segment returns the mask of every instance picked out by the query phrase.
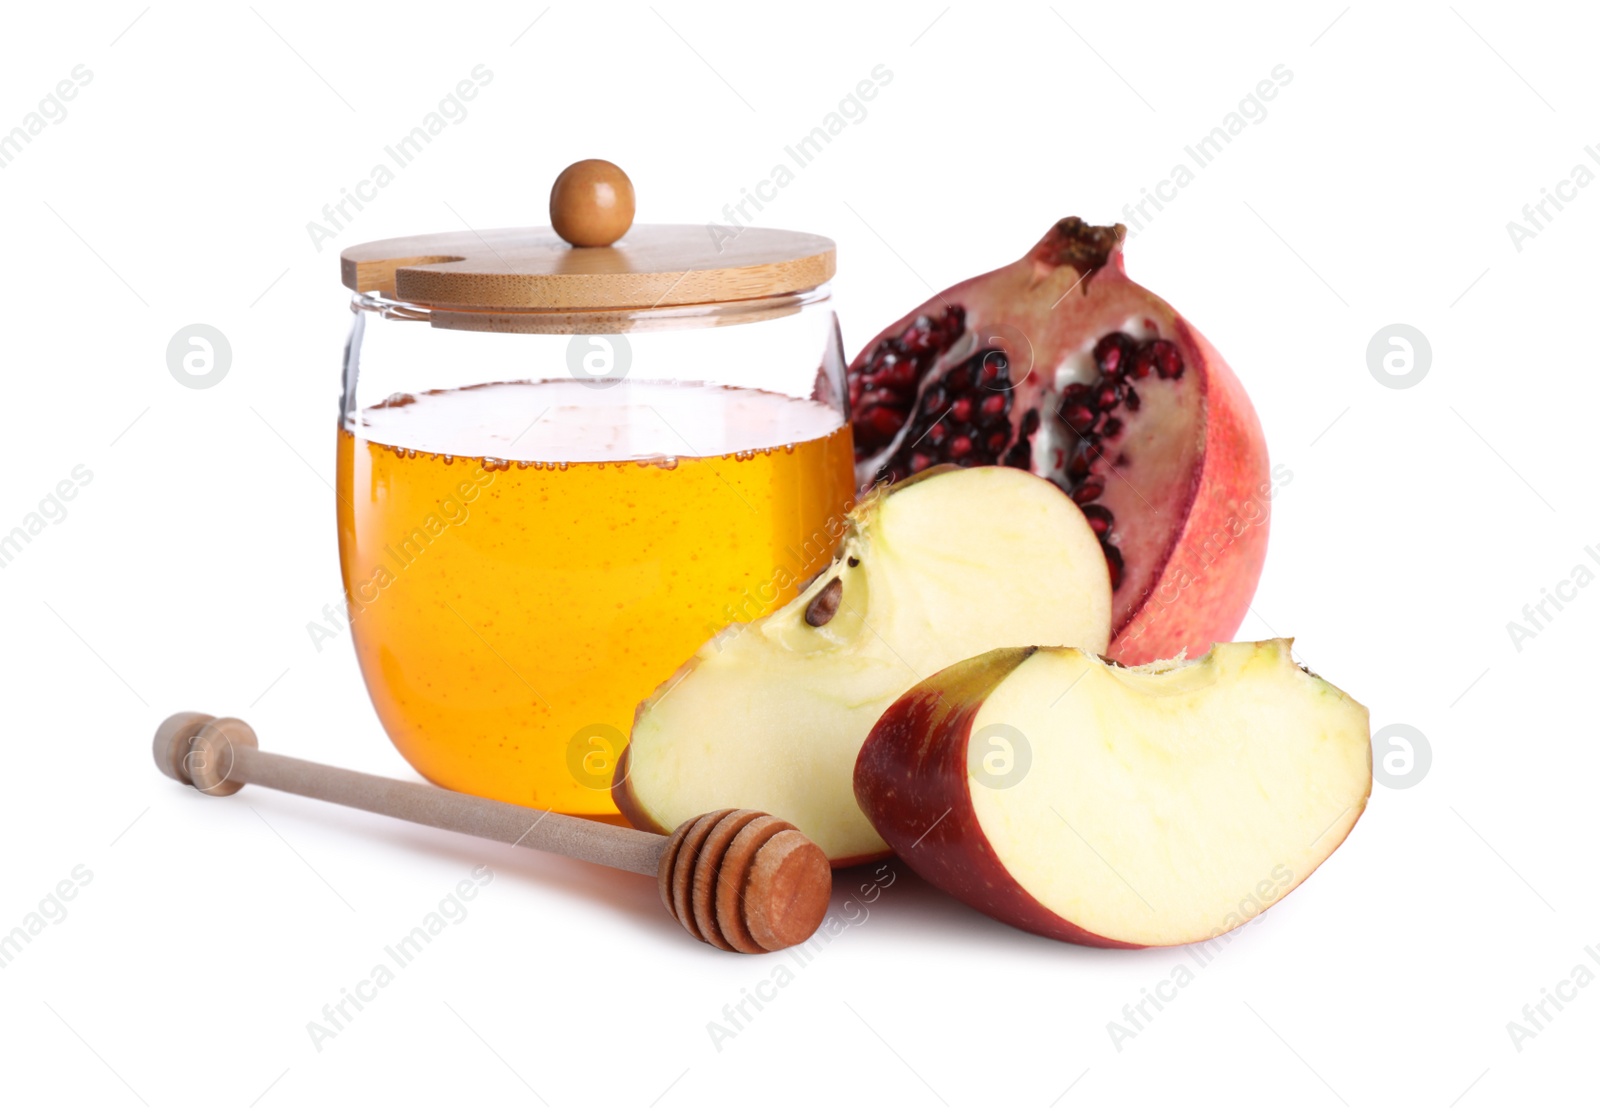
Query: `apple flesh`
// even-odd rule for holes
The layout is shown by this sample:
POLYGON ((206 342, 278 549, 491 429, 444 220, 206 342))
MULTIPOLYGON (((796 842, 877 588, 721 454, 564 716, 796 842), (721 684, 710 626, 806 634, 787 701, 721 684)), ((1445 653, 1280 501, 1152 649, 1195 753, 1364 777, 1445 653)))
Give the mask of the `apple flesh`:
POLYGON ((860 752, 854 779, 857 801, 876 829, 917 874, 978 910, 1027 931, 1080 944, 1132 948, 1193 943, 1229 931, 1269 906, 1305 879, 1345 838, 1364 809, 1371 787, 1370 733, 1366 708, 1293 662, 1287 638, 1255 643, 1215 644, 1202 659, 1125 668, 1075 649, 1001 649, 959 663, 911 689, 880 718, 860 752))
POLYGON ((888 849, 857 806, 851 784, 857 753, 880 714, 911 685, 951 664, 998 645, 1045 641, 1105 650, 1110 634, 1111 589, 1100 546, 1078 506, 1051 483, 1017 469, 989 467, 930 471, 867 498, 853 512, 834 561, 798 598, 761 620, 732 626, 715 636, 639 707, 612 793, 621 811, 637 828, 666 832, 692 816, 717 808, 736 807, 765 811, 795 824, 839 866, 883 855, 888 849))

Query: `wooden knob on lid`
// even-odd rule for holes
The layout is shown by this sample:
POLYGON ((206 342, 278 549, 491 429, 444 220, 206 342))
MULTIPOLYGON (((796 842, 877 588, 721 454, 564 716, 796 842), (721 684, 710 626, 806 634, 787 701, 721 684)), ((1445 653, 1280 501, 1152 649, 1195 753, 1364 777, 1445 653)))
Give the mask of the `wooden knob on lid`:
POLYGON ((609 161, 598 159, 585 159, 568 166, 555 180, 550 197, 550 217, 553 230, 574 247, 608 247, 626 234, 632 224, 635 212, 635 197, 631 181, 621 169, 609 161))

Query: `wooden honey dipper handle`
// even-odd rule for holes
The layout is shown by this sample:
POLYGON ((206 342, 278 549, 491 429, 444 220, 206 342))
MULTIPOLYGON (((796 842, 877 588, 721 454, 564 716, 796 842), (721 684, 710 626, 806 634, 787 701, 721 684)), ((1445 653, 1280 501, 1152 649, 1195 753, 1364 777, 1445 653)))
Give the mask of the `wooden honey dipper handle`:
POLYGON ((790 824, 759 811, 726 809, 692 818, 665 836, 468 795, 434 786, 381 777, 260 751, 254 731, 241 720, 187 712, 168 717, 156 730, 153 747, 156 766, 169 777, 209 795, 226 796, 254 784, 432 826, 656 877, 664 905, 692 936, 727 951, 763 953, 789 947, 810 937, 825 915, 831 891, 831 872, 824 852, 790 824))

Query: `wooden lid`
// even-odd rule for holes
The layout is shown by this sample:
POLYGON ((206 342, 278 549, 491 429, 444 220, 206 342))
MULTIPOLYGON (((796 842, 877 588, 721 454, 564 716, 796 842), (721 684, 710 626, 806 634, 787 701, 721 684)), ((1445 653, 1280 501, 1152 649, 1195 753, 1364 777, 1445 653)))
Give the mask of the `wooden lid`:
POLYGON ((768 297, 805 291, 830 280, 835 271, 835 245, 829 238, 803 233, 751 227, 711 230, 701 225, 645 225, 632 227, 620 241, 609 247, 572 247, 547 227, 441 233, 371 242, 347 248, 341 255, 343 284, 357 292, 377 291, 403 302, 459 309, 603 309, 637 310, 768 297))
POLYGON ((632 226, 636 200, 632 182, 619 166, 602 159, 585 159, 566 167, 553 183, 550 200, 551 227, 444 233, 374 242, 351 247, 341 255, 343 284, 360 293, 376 291, 403 302, 460 311, 631 311, 768 298, 810 290, 831 279, 835 269, 835 244, 826 238, 781 230, 683 225, 632 226))

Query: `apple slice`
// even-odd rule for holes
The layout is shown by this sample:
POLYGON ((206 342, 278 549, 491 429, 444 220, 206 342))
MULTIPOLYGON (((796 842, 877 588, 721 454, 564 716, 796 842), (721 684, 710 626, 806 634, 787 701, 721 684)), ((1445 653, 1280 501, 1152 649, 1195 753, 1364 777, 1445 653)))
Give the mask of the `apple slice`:
POLYGON ((1343 841, 1365 808, 1372 782, 1368 710, 1293 661, 1288 638, 1262 642, 1215 644, 1202 659, 1125 668, 1074 649, 999 649, 959 663, 907 691, 880 719, 861 750, 853 781, 863 812, 901 858, 923 878, 984 913, 1028 931, 1076 943, 1110 947, 1173 945, 1202 941, 1237 927, 1297 886, 1343 841))
POLYGON ((790 821, 821 847, 835 865, 864 861, 888 850, 857 806, 851 784, 857 753, 879 715, 906 689, 942 668, 995 646, 1041 641, 1105 650, 1110 635, 1111 588, 1100 545, 1078 506, 1050 482, 1013 468, 933 470, 866 499, 853 511, 833 564, 794 600, 763 619, 725 628, 641 705, 612 790, 620 810, 635 826, 662 832, 713 808, 738 807, 765 811, 790 821))

